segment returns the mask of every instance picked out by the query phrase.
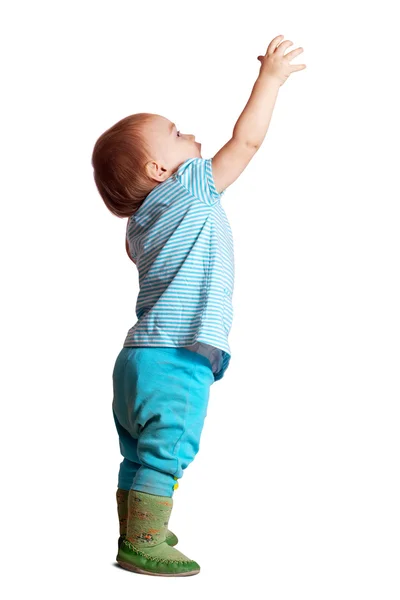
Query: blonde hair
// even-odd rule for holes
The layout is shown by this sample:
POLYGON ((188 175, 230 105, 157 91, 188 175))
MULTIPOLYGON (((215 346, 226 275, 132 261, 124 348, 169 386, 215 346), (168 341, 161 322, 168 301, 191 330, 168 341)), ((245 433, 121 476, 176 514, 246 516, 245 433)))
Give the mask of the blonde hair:
POLYGON ((150 113, 137 113, 122 119, 104 132, 97 140, 94 147, 91 161, 94 171, 94 180, 99 193, 109 210, 116 216, 122 218, 131 216, 139 207, 147 195, 157 184, 148 175, 145 168, 146 163, 151 160, 150 149, 146 141, 142 126, 151 121, 154 115, 150 113))

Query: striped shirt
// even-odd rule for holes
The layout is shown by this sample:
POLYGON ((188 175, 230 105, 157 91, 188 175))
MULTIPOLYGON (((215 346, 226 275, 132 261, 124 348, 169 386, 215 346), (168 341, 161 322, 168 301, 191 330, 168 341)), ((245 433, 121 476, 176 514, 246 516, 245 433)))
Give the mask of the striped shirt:
POLYGON ((220 200, 225 192, 217 193, 212 172, 212 159, 190 158, 180 165, 177 171, 151 191, 137 211, 128 220, 126 235, 130 254, 137 267, 139 275, 139 292, 136 304, 137 323, 127 332, 123 347, 144 346, 184 347, 207 356, 210 360, 216 381, 222 378, 230 362, 231 354, 228 338, 232 323, 233 314, 232 297, 234 285, 234 253, 232 233, 226 214, 220 200))

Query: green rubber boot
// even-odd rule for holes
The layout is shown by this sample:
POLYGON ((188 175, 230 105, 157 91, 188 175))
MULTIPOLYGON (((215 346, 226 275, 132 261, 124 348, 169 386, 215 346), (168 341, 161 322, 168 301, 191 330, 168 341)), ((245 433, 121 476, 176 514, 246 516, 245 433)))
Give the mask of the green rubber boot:
MULTIPOLYGON (((127 521, 128 503, 128 498, 129 490, 118 488, 116 494, 119 523, 120 536, 118 540, 118 547, 120 547, 122 540, 126 538, 127 521)), ((166 543, 171 546, 175 546, 178 542, 177 536, 171 531, 167 528, 166 537, 166 543)), ((176 488, 179 484, 175 484, 176 488)))
POLYGON ((126 536, 121 542, 116 560, 121 567, 137 573, 164 576, 186 576, 200 573, 200 565, 166 543, 166 531, 173 504, 172 497, 155 495, 135 490, 129 490, 128 499, 127 523, 126 536))

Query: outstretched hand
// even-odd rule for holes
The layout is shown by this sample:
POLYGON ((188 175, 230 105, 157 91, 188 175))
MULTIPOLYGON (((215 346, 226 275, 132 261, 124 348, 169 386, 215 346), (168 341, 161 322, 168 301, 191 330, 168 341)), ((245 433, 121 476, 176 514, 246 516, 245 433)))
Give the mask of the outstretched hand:
POLYGON ((266 75, 277 80, 280 86, 286 81, 291 73, 297 71, 307 68, 305 64, 299 64, 291 65, 290 61, 303 52, 303 48, 301 47, 292 51, 285 55, 284 54, 285 50, 294 43, 289 40, 283 41, 284 35, 279 35, 271 41, 264 56, 262 54, 256 58, 261 61, 260 75, 266 75))

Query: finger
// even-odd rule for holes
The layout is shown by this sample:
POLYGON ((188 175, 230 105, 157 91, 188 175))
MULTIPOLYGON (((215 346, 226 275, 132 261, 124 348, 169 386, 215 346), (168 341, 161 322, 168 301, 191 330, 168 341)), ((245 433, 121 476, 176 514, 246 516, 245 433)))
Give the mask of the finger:
POLYGON ((292 60, 301 53, 303 52, 303 48, 300 47, 300 48, 293 50, 285 55, 285 58, 287 58, 289 62, 290 61, 292 60))
POLYGON ((267 49, 266 54, 272 54, 275 50, 275 49, 282 40, 283 40, 284 36, 285 35, 278 35, 271 41, 267 49))
POLYGON ((306 68, 306 65, 304 64, 300 64, 298 65, 291 65, 292 72, 302 70, 306 68))
POLYGON ((293 42, 289 40, 285 40, 278 46, 275 52, 275 54, 280 55, 278 56, 283 56, 284 53, 287 48, 291 45, 293 45, 293 42))

